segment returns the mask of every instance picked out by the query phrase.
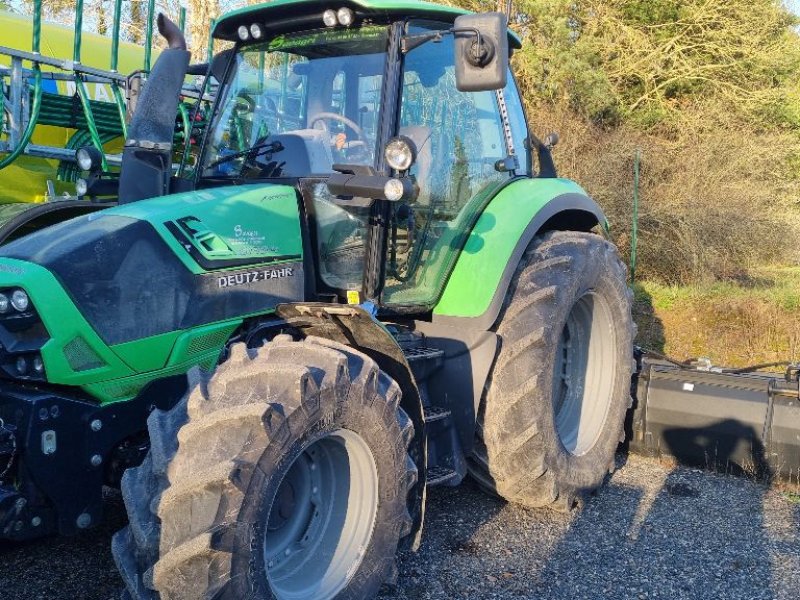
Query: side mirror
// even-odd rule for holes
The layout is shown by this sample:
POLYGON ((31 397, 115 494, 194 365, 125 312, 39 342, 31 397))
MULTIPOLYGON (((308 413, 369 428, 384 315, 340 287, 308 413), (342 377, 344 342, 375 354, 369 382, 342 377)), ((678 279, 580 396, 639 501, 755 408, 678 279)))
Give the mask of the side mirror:
POLYGON ((484 13, 458 16, 455 20, 453 31, 455 38, 455 64, 456 86, 459 91, 490 91, 502 89, 506 86, 509 61, 507 18, 503 13, 484 13))

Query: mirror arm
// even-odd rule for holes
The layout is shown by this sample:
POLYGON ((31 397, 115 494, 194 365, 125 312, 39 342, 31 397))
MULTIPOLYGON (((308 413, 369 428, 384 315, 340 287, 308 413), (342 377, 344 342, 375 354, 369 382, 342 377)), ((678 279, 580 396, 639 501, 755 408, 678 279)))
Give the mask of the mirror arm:
POLYGON ((460 33, 471 33, 475 35, 478 47, 483 47, 483 41, 479 28, 467 27, 456 28, 454 27, 449 29, 411 36, 404 36, 401 41, 401 52, 405 54, 418 47, 430 41, 434 41, 436 43, 441 41, 445 35, 452 35, 460 33))
POLYGON ((452 32, 451 30, 443 30, 439 31, 411 36, 404 36, 401 40, 401 50, 402 54, 407 54, 412 50, 430 41, 438 42, 442 40, 443 36, 452 32))

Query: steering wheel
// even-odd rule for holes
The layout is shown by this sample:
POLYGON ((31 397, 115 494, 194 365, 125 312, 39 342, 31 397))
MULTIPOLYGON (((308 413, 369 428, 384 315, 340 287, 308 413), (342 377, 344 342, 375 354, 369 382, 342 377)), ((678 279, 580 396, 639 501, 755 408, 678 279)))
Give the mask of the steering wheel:
MULTIPOLYGON (((324 125, 324 120, 334 120, 342 123, 354 131, 359 142, 365 143, 363 136, 363 132, 360 126, 352 120, 346 117, 333 112, 319 112, 309 120, 308 128, 313 128, 316 123, 321 121, 324 125)), ((325 125, 325 129, 327 130, 327 125, 325 125)))

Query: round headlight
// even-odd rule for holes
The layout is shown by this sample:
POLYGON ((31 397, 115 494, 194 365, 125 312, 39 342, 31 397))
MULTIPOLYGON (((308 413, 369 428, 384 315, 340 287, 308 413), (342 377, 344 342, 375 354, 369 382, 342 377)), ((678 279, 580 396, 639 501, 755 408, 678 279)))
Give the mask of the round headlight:
POLYGON ((38 355, 36 355, 33 360, 32 365, 34 370, 37 374, 41 374, 43 371, 43 365, 42 358, 38 355))
POLYGON ((248 40, 250 35, 248 27, 245 25, 241 25, 238 29, 238 36, 241 41, 246 41, 248 40))
POLYGON ((75 186, 76 195, 80 197, 85 196, 88 192, 88 183, 86 179, 81 178, 76 181, 75 186))
POLYGON ((337 15, 337 19, 339 23, 344 26, 350 26, 354 21, 354 14, 352 10, 348 8, 343 7, 338 10, 337 15))
POLYGON ((338 21, 337 20, 337 14, 333 9, 329 9, 324 11, 323 16, 323 23, 328 27, 332 27, 336 25, 338 21))
POLYGON ((401 180, 393 178, 387 181, 384 187, 384 194, 386 199, 390 201, 397 201, 403 198, 404 190, 404 186, 401 180))
POLYGON ((253 23, 250 27, 250 34, 252 35, 253 39, 258 40, 262 38, 263 34, 263 30, 261 26, 257 23, 253 23))
POLYGON ((16 310, 20 312, 25 312, 28 308, 30 303, 28 295, 25 291, 17 289, 13 292, 11 296, 11 303, 16 310))
POLYGON ((16 361, 16 366, 17 372, 21 375, 25 374, 28 369, 28 364, 27 359, 23 356, 19 356, 16 361))
POLYGON ((10 302, 8 296, 4 294, 0 294, 0 313, 8 313, 10 306, 10 302))
POLYGON ((92 168, 93 164, 92 158, 87 148, 79 148, 76 153, 76 161, 80 169, 84 171, 88 171, 92 168))
POLYGON ((75 154, 75 159, 79 168, 84 171, 93 171, 99 169, 102 165, 103 155, 95 146, 85 146, 78 149, 75 154))
POLYGON ((412 141, 408 138, 404 136, 400 136, 389 141, 386 146, 384 155, 388 165, 393 169, 400 171, 404 171, 410 168, 413 164, 416 158, 416 150, 412 141))

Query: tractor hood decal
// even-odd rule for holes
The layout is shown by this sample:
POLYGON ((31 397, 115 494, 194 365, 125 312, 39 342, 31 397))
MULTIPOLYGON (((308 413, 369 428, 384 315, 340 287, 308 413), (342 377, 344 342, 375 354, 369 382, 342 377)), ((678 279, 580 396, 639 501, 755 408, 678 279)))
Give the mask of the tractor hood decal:
POLYGON ((241 267, 249 264, 270 263, 282 260, 299 260, 302 255, 302 247, 297 192, 291 187, 282 185, 260 184, 243 186, 228 186, 189 192, 152 199, 114 208, 102 213, 129 217, 150 222, 188 268, 196 273, 225 268, 241 267))

